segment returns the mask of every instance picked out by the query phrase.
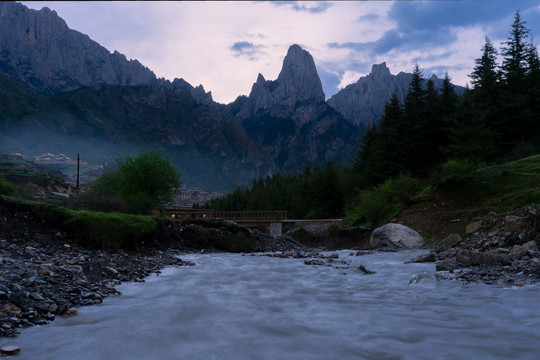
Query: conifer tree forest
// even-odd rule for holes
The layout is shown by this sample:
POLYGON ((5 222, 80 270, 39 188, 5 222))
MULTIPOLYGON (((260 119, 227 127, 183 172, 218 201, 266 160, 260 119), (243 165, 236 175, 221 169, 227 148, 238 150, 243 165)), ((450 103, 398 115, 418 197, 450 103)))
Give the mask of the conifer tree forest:
POLYGON ((422 71, 417 64, 414 68, 408 92, 402 104, 395 93, 388 101, 379 123, 368 126, 360 143, 355 163, 338 169, 330 159, 325 165, 306 166, 304 171, 298 174, 277 174, 254 180, 250 188, 236 190, 223 198, 216 199, 199 206, 221 210, 287 210, 290 218, 342 217, 365 189, 377 187, 391 179, 407 177, 411 179, 429 179, 434 171, 449 162, 460 162, 470 164, 494 164, 519 158, 540 152, 540 57, 526 24, 517 10, 508 38, 498 49, 487 36, 470 76, 471 84, 460 97, 455 93, 450 76, 446 74, 441 88, 436 90, 431 80, 424 80, 422 71))

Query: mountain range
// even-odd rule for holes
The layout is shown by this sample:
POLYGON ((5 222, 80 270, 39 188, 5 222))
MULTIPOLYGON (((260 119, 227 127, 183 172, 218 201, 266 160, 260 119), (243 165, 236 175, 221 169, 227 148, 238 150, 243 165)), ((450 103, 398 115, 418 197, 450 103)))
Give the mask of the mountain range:
POLYGON ((30 155, 52 152, 63 153, 73 157, 78 153, 87 161, 96 163, 111 162, 116 158, 151 148, 158 148, 166 152, 182 174, 182 182, 212 190, 227 191, 237 186, 249 185, 254 178, 278 172, 299 172, 308 164, 323 163, 331 159, 339 165, 353 162, 365 125, 378 120, 390 95, 395 91, 402 99, 407 90, 411 74, 391 75, 385 64, 374 65, 371 74, 346 87, 326 102, 313 57, 298 45, 291 45, 285 57, 277 80, 267 80, 259 74, 248 96, 242 95, 230 104, 217 104, 201 85, 195 87, 182 79, 167 80, 156 78, 155 74, 136 60, 129 60, 118 52, 111 53, 86 35, 68 28, 64 21, 51 9, 32 10, 17 2, 0 2, 0 152, 18 152, 30 155))

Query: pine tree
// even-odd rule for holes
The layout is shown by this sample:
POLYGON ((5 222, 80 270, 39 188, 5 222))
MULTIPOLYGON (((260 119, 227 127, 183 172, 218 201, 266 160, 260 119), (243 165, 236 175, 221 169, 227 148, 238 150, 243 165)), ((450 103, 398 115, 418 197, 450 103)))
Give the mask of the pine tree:
POLYGON ((485 122, 485 118, 479 113, 478 108, 474 102, 474 97, 470 90, 467 90, 464 95, 462 101, 459 103, 453 116, 451 126, 449 130, 449 144, 441 146, 441 150, 447 159, 457 159, 470 160, 476 162, 482 162, 491 159, 496 152, 493 134, 485 122))
POLYGON ((408 139, 406 134, 409 130, 405 121, 402 107, 396 93, 394 93, 385 107, 377 132, 375 144, 369 154, 365 161, 363 171, 365 177, 368 185, 375 185, 390 177, 396 176, 406 170, 406 165, 405 160, 408 156, 408 139))
POLYGON ((526 123, 526 114, 524 114, 527 104, 527 99, 525 85, 525 80, 527 72, 527 60, 529 57, 529 47, 526 41, 530 30, 525 27, 525 21, 522 21, 519 11, 517 11, 510 35, 502 48, 501 53, 503 55, 502 70, 503 83, 504 87, 503 102, 505 104, 504 113, 504 121, 501 131, 506 135, 504 140, 510 145, 514 144, 518 142, 524 143, 526 135, 525 131, 526 123))
POLYGON ((427 104, 426 100, 427 92, 423 87, 422 72, 417 63, 413 71, 413 75, 405 98, 404 107, 404 124, 400 130, 402 137, 408 140, 402 142, 403 148, 399 150, 403 153, 402 161, 403 168, 415 175, 423 173, 429 161, 427 132, 428 127, 427 122, 427 104))
POLYGON ((528 48, 526 80, 527 98, 526 125, 526 131, 530 133, 530 137, 536 144, 537 150, 540 150, 540 59, 537 48, 534 44, 532 37, 528 48))
POLYGON ((475 90, 480 90, 488 96, 494 92, 499 81, 499 75, 497 61, 497 51, 488 37, 485 37, 485 42, 482 48, 482 56, 475 60, 475 66, 473 72, 469 75, 472 80, 471 82, 475 90))

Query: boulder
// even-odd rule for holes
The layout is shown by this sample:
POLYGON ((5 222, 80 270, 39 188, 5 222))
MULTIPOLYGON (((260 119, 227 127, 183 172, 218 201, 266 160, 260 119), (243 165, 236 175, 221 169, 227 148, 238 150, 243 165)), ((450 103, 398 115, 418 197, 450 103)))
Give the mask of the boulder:
POLYGON ((535 253, 538 251, 538 247, 535 241, 530 241, 522 245, 514 245, 511 250, 508 256, 512 260, 516 260, 521 258, 529 253, 535 253))
POLYGON ((420 247, 423 243, 423 239, 417 232, 406 226, 399 224, 389 223, 374 230, 371 235, 370 244, 372 248, 383 248, 408 249, 415 249, 420 247))
POLYGON ((505 217, 506 229, 509 231, 519 233, 523 231, 526 228, 528 219, 524 217, 512 215, 509 215, 505 217))
POLYGON ((482 221, 478 220, 471 223, 466 226, 466 232, 467 234, 471 234, 476 232, 482 228, 482 221))

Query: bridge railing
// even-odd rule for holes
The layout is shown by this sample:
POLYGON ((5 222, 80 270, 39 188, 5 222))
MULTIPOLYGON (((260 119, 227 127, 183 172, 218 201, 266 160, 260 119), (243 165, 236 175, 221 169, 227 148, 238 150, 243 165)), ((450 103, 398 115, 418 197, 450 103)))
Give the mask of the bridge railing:
POLYGON ((209 209, 191 209, 169 208, 164 210, 165 215, 178 219, 210 219, 214 218, 223 219, 239 222, 280 222, 287 219, 287 211, 240 211, 216 211, 209 209))
POLYGON ((260 221, 264 222, 275 221, 282 221, 287 219, 287 211, 216 211, 214 215, 217 218, 226 219, 234 221, 260 221))

